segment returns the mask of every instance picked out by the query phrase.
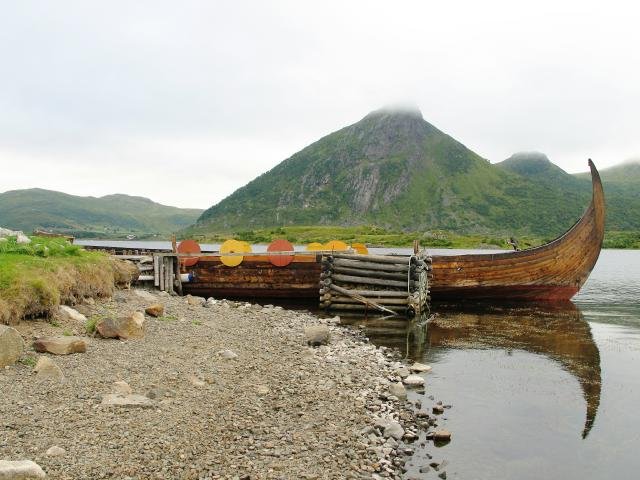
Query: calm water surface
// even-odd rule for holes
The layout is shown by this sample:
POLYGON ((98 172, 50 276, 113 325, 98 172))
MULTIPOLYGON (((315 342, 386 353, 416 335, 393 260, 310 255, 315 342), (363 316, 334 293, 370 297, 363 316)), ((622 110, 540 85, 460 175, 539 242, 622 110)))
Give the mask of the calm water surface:
POLYGON ((495 309, 491 311, 436 311, 437 315, 425 328, 396 322, 370 320, 363 323, 372 342, 399 348, 405 356, 433 365, 433 372, 427 376, 427 394, 454 406, 445 413, 439 425, 453 432, 453 441, 440 449, 429 444, 412 458, 408 476, 419 478, 436 478, 435 472, 419 474, 419 466, 432 462, 426 456, 427 452, 437 460, 448 459, 447 478, 474 479, 604 479, 608 478, 633 479, 640 477, 640 307, 640 251, 605 250, 602 254, 586 285, 571 305, 558 309, 495 309))

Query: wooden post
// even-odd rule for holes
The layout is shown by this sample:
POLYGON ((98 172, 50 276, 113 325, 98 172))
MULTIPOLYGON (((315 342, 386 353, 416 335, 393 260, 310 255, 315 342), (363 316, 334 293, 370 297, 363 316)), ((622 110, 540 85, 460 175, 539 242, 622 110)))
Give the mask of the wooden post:
POLYGON ((160 286, 159 274, 160 270, 160 258, 158 255, 154 255, 153 258, 154 283, 155 288, 160 286))
POLYGON ((178 295, 183 295, 180 266, 180 262, 179 258, 176 256, 172 258, 174 262, 175 282, 176 287, 178 295))

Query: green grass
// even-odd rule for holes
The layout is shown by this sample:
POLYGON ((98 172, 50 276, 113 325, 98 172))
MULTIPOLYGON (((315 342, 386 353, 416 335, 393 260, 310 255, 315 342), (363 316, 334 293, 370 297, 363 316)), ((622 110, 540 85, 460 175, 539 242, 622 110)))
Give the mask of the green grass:
POLYGON ((33 368, 36 365, 37 361, 36 357, 30 356, 26 356, 18 360, 20 364, 33 368))
MULTIPOLYGON (((229 238, 233 238, 253 243, 268 243, 278 238, 285 238, 295 244, 307 244, 313 242, 325 243, 331 240, 341 240, 347 243, 363 243, 368 246, 393 247, 411 247, 415 239, 419 240, 421 246, 429 248, 496 248, 509 249, 508 238, 495 235, 464 235, 442 230, 436 230, 420 232, 400 232, 388 230, 381 227, 368 225, 364 226, 341 227, 335 226, 293 226, 248 230, 215 235, 203 235, 197 238, 202 242, 222 242, 229 238)), ((523 236, 517 238, 522 248, 539 245, 545 242, 544 238, 523 236)))
POLYGON ((102 318, 94 315, 87 319, 85 323, 85 330, 87 334, 91 334, 95 333, 97 326, 98 321, 102 318))

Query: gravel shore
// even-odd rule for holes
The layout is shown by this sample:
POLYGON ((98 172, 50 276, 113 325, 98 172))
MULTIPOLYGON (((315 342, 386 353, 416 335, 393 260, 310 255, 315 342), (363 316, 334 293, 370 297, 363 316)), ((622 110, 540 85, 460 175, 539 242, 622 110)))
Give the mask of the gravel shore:
MULTIPOLYGON (((64 380, 37 380, 32 365, 39 355, 30 350, 21 362, 0 371, 0 460, 35 460, 52 479, 161 479, 249 479, 402 478, 403 465, 412 451, 409 442, 424 439, 430 415, 390 393, 403 397, 398 381, 407 374, 389 350, 373 347, 355 330, 337 326, 337 319, 321 319, 307 313, 274 307, 224 301, 201 304, 198 298, 169 297, 136 290, 122 290, 109 301, 75 307, 90 318, 125 315, 159 302, 166 308, 160 318, 146 317, 144 338, 125 341, 86 336, 87 352, 61 356, 42 353, 62 369, 64 380), (315 325, 327 325, 331 336, 328 346, 306 346, 304 328, 315 325), (111 406, 103 404, 110 394, 128 395, 129 391, 143 399, 139 405, 111 406)), ((30 346, 37 337, 63 334, 84 335, 84 325, 69 318, 63 322, 24 321, 16 327, 30 346)))

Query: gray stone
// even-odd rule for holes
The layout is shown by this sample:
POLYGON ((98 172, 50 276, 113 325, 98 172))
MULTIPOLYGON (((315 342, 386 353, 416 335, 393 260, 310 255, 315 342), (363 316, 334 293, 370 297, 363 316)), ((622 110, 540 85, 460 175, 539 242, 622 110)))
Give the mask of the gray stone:
POLYGON ((410 372, 408 368, 404 367, 400 367, 395 370, 395 373, 403 379, 410 375, 410 372))
POLYGON ((418 375, 414 375, 412 374, 403 379, 403 383, 408 386, 413 387, 418 387, 423 386, 425 382, 424 378, 418 375))
POLYGON ((64 377, 61 369, 49 358, 41 355, 38 359, 34 369, 36 373, 36 380, 41 381, 50 380, 59 381, 63 380, 64 377))
POLYGON ((33 345, 34 350, 40 353, 51 353, 57 355, 64 355, 76 353, 82 353, 86 352, 87 346, 85 340, 79 337, 69 336, 64 336, 60 337, 43 337, 36 339, 33 345))
POLYGON ((414 364, 410 366, 410 368, 411 372, 418 373, 427 373, 431 371, 433 367, 420 363, 414 363, 414 364))
POLYGON ((405 432, 401 425, 398 422, 392 421, 384 428, 383 436, 386 438, 390 437, 399 440, 403 437, 405 432))
POLYGON ((114 393, 115 393, 123 395, 128 395, 132 393, 132 389, 127 382, 123 381, 117 381, 113 383, 113 389, 114 393))
POLYGON ((14 461, 0 460, 0 480, 21 480, 42 479, 46 478, 46 474, 39 465, 32 461, 28 460, 14 461))
POLYGON ((133 289, 134 293, 139 297, 147 301, 153 301, 157 300, 157 296, 152 293, 148 291, 140 289, 133 289))
POLYGON ((330 331, 326 325, 317 325, 315 326, 310 326, 305 328, 304 333, 305 341, 307 345, 313 346, 328 345, 330 338, 330 331))
POLYGON ((19 333, 16 329, 4 325, 0 325, 0 368, 13 364, 17 361, 24 351, 24 341, 19 333))
POLYGON ((229 360, 234 359, 238 357, 238 355, 232 351, 227 349, 218 352, 219 355, 223 358, 227 360, 229 360))
POLYGON ((109 338, 118 338, 122 339, 141 338, 144 336, 144 328, 145 316, 140 312, 135 312, 128 315, 114 319, 109 317, 101 319, 96 326, 97 331, 102 337, 109 338))
POLYGON ((142 408, 151 408, 155 406, 155 403, 149 398, 145 396, 136 394, 130 394, 126 395, 115 393, 117 394, 107 394, 103 396, 101 404, 102 406, 113 407, 142 408))
POLYGON ((46 455, 49 456, 61 456, 65 454, 66 450, 58 446, 52 446, 46 451, 46 455))
POLYGON ((399 382, 396 382, 389 385, 389 393, 394 396, 398 398, 403 400, 407 398, 407 392, 403 384, 399 382))
POLYGON ((70 307, 65 305, 61 305, 58 311, 58 315, 61 319, 75 322, 79 323, 83 325, 87 322, 87 317, 81 313, 74 309, 70 307))
POLYGON ((197 296, 193 296, 189 294, 185 297, 187 303, 192 306, 203 306, 206 302, 205 298, 197 296))

